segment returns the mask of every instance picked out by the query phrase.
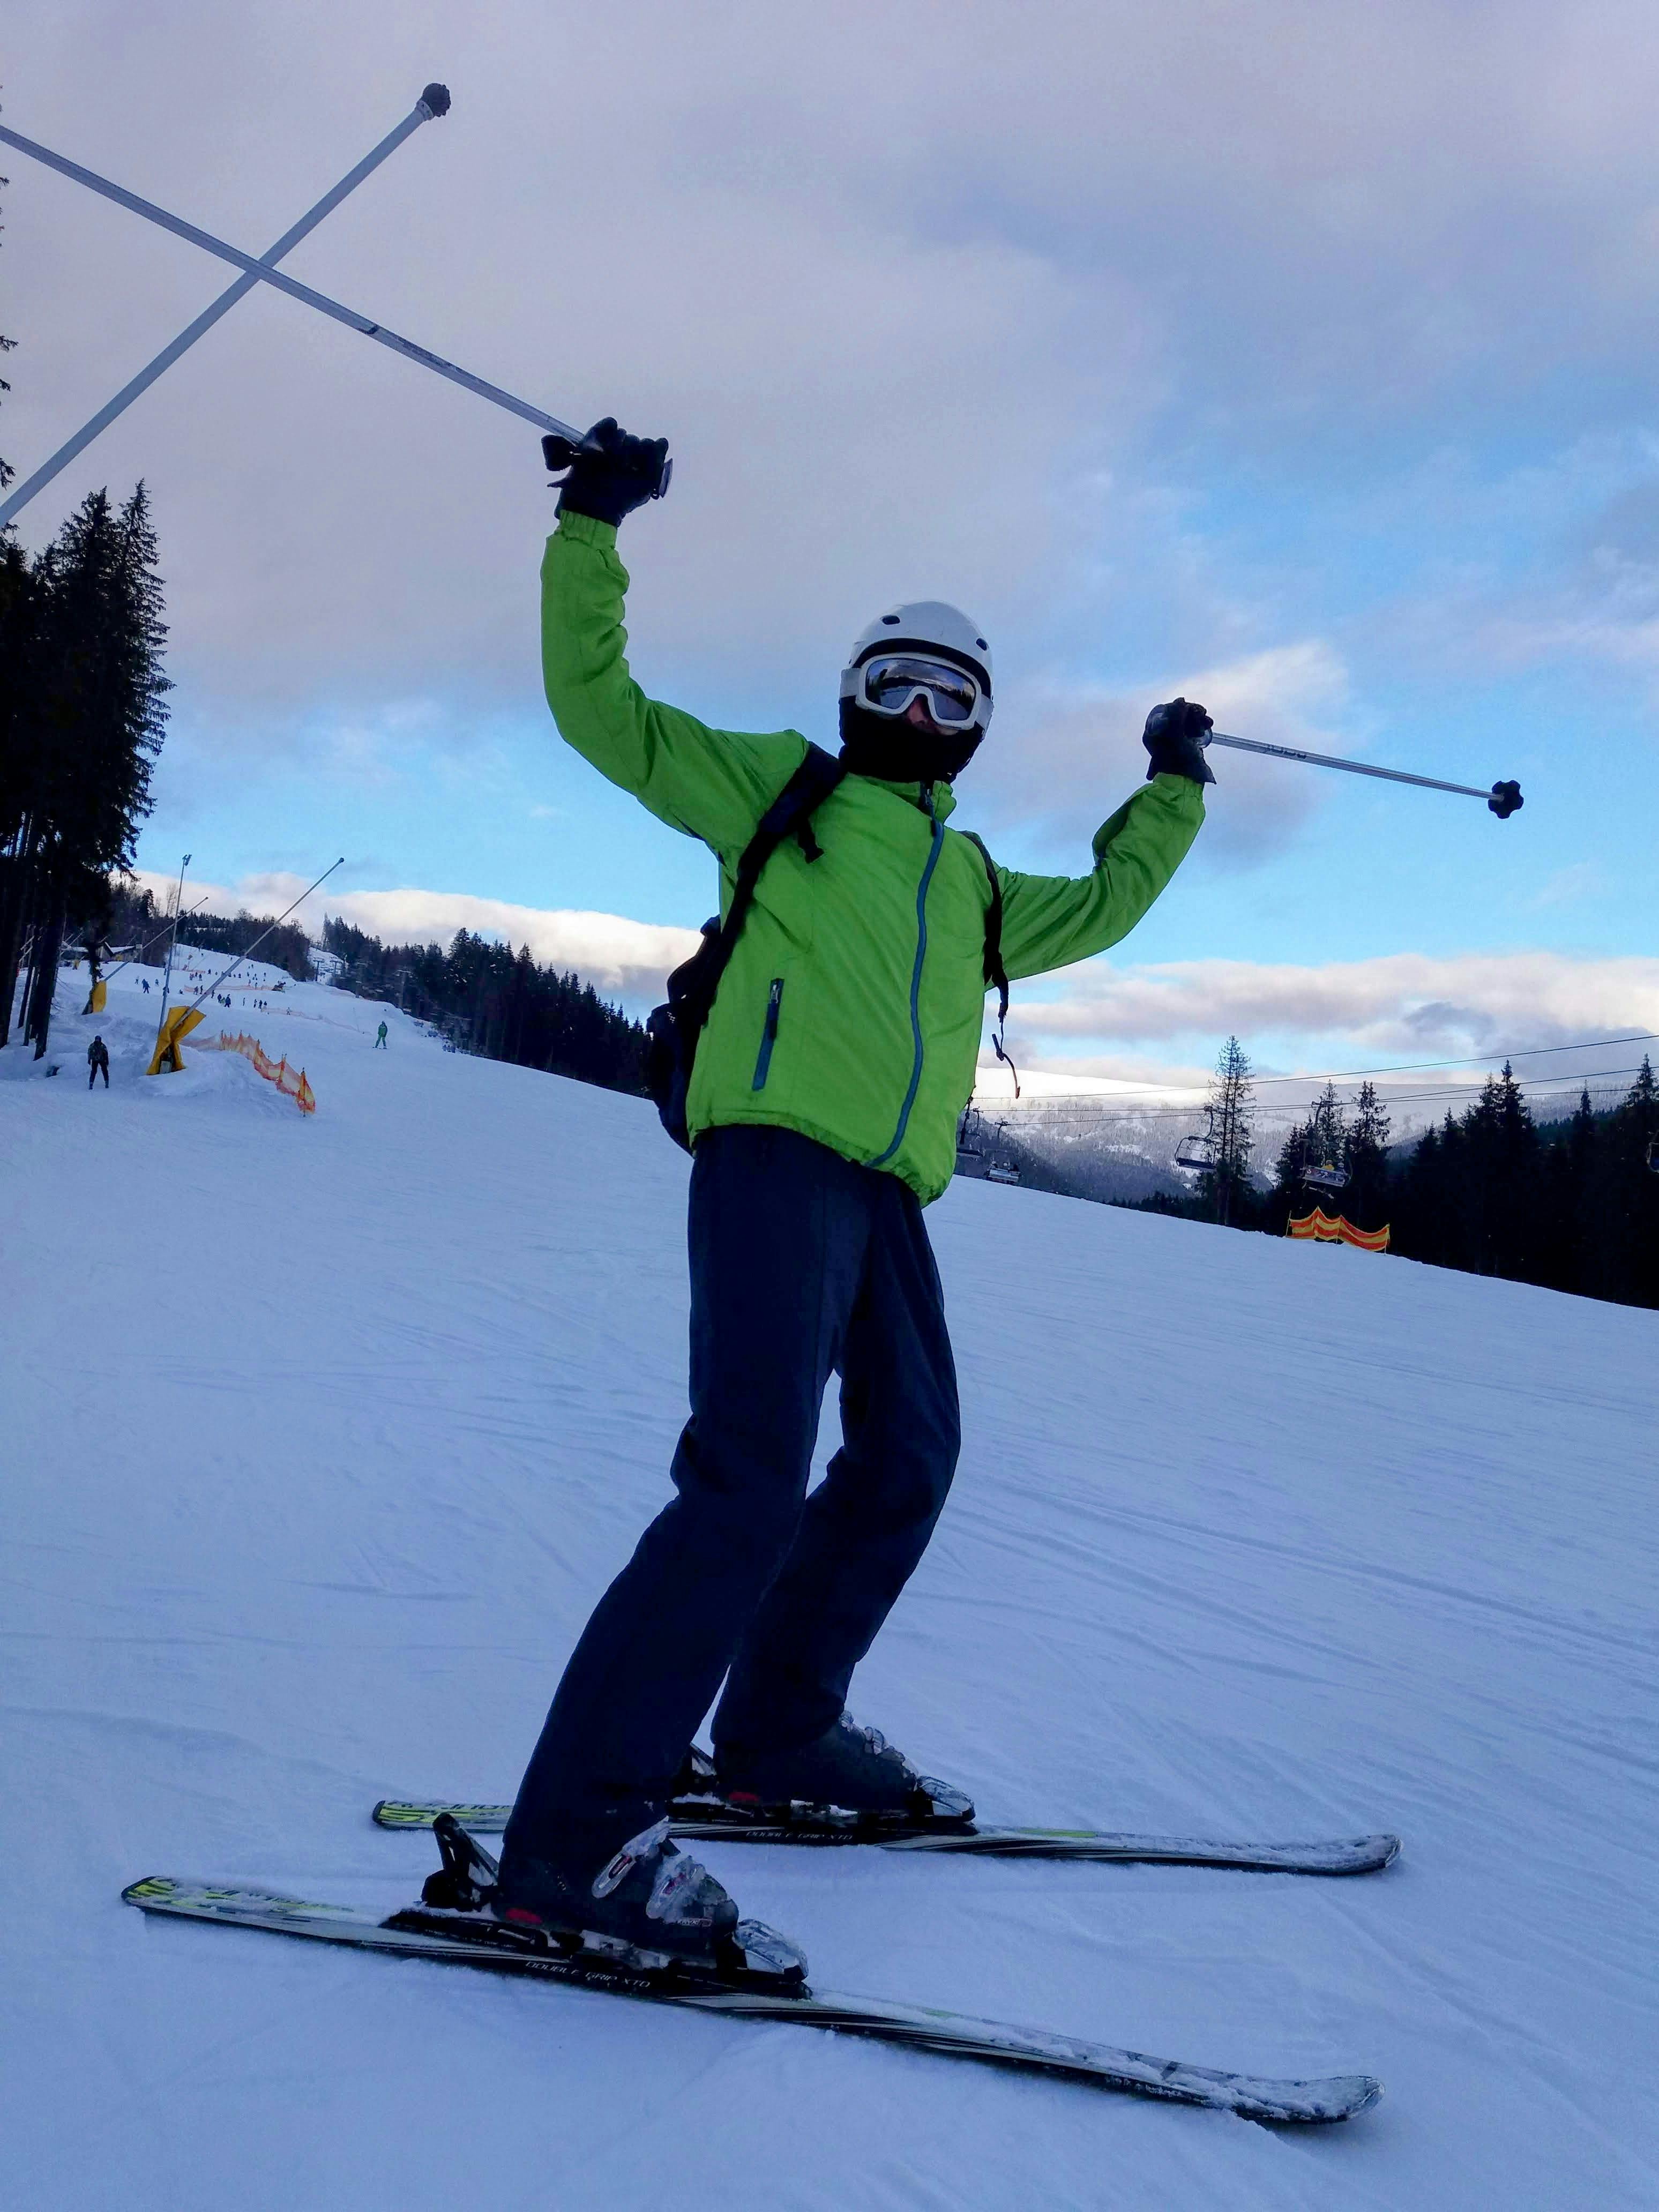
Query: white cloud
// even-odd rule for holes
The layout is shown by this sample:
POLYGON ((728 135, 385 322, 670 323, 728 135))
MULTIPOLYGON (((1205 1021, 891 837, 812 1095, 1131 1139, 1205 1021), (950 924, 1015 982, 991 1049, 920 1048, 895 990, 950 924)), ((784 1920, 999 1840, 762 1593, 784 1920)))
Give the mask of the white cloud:
MULTIPOLYGON (((738 0, 712 13, 625 0, 585 21, 576 79, 565 19, 522 0, 437 13, 376 0, 288 0, 228 9, 180 0, 131 37, 129 9, 24 9, 9 49, 9 119, 246 245, 263 242, 409 104, 429 46, 453 77, 454 112, 425 129, 295 255, 295 271, 532 398, 583 420, 605 409, 674 436, 680 465, 670 506, 635 522, 641 635, 684 662, 736 639, 771 680, 830 654, 878 603, 927 591, 963 599, 1010 638, 1057 620, 1069 660, 1096 658, 1089 563, 1167 480, 1146 448, 1159 425, 1227 458, 1332 483, 1363 469, 1379 435, 1431 447, 1479 405, 1483 441, 1546 380, 1640 383, 1659 331, 1652 268, 1651 120, 1659 57, 1639 0, 1469 9, 1446 0, 1310 11, 1303 0, 1230 9, 1200 0, 1134 9, 738 0)), ((245 302, 27 514, 31 538, 91 484, 148 475, 158 503, 177 667, 238 713, 371 694, 534 697, 535 547, 550 507, 527 430, 289 301, 262 292, 245 302)), ((47 452, 219 287, 216 264, 19 158, 7 201, 9 456, 47 452)), ((1219 615, 1193 651, 1206 661, 1297 634, 1267 605, 1239 641, 1219 615)), ((1174 599, 1187 588, 1182 546, 1119 548, 1174 599)))
POLYGON ((1358 1054, 1454 1054, 1565 1042, 1598 1036, 1659 1030, 1659 957, 1577 958, 1545 951, 1436 957, 1407 952, 1364 960, 1304 966, 1216 960, 1120 969, 1097 961, 1070 971, 1062 996, 1018 1006, 1017 1026, 1023 1041, 1066 1042, 1067 1048, 1225 1036, 1346 1039, 1358 1054))
MULTIPOLYGON (((320 938, 323 915, 332 915, 390 944, 447 943, 459 928, 528 949, 538 963, 574 972, 603 992, 639 1005, 660 997, 665 974, 696 948, 697 933, 598 912, 539 909, 461 894, 410 889, 341 893, 325 888, 293 917, 313 938, 320 938)), ((188 880, 185 905, 206 896, 208 912, 278 914, 305 889, 305 879, 285 873, 247 877, 234 888, 188 880)), ((172 879, 140 870, 137 880, 162 902, 172 889, 172 879)))
MULTIPOLYGON (((1198 701, 1209 709, 1218 729, 1272 743, 1329 750, 1334 739, 1330 723, 1346 702, 1348 681, 1341 659, 1325 641, 1307 639, 1206 667, 1170 671, 1129 690, 1055 681, 1017 690, 981 758, 985 784, 1000 802, 1003 820, 1031 822, 1070 847, 1092 833, 1102 816, 1101 793, 1143 777, 1146 763, 1139 737, 1151 706, 1178 696, 1198 701)), ((1316 786, 1305 771, 1218 747, 1212 757, 1218 790, 1206 827, 1205 852, 1224 862, 1258 855, 1287 842, 1317 802, 1316 786)))
MULTIPOLYGON (((1433 767, 1443 701, 1451 775, 1518 667, 1545 660, 1624 696, 1659 671, 1659 520, 1639 413, 1659 340, 1651 145, 1659 53, 1642 0, 1310 8, 1307 0, 1165 0, 1158 7, 733 0, 713 11, 624 0, 584 17, 575 72, 566 18, 520 0, 461 11, 375 0, 177 0, 134 28, 117 0, 82 0, 9 25, 7 120, 242 243, 264 244, 404 108, 431 68, 453 79, 454 112, 422 130, 293 257, 295 272, 558 412, 668 433, 678 469, 671 498, 628 526, 632 651, 647 687, 720 723, 829 731, 839 652, 878 605, 920 593, 958 599, 988 625, 1006 681, 975 781, 992 827, 1019 821, 1067 851, 1140 772, 1138 727, 1152 700, 1184 690, 1249 735, 1362 755, 1394 714, 1433 767), (1607 521, 1589 552, 1569 527, 1601 505, 1607 521), (1468 693, 1421 696, 1452 665, 1468 693)), ((536 562, 551 509, 531 430, 273 294, 240 305, 22 518, 32 544, 92 484, 149 479, 161 533, 178 729, 157 779, 164 809, 182 815, 295 761, 296 808, 439 764, 386 809, 389 879, 454 879, 430 826, 479 799, 454 784, 524 713, 539 719, 536 562)), ((219 265, 19 156, 6 197, 7 457, 27 468, 99 404, 225 281, 219 265)), ((1271 854, 1340 786, 1329 778, 1228 755, 1195 868, 1271 854)), ((623 908, 651 897, 627 872, 571 893, 623 908)))
POLYGON ((1610 884, 1607 871, 1596 861, 1583 861, 1570 864, 1553 872, 1528 902, 1534 908, 1546 908, 1571 903, 1606 892, 1610 884))
MULTIPOLYGON (((1013 1059, 1047 1090, 1083 1076, 1109 1084, 1183 1087, 1203 1082, 1215 1041, 1237 1033, 1263 1064, 1307 1064, 1293 1041, 1316 1045, 1316 1066, 1359 1066, 1382 1059, 1491 1054, 1638 1031, 1659 1033, 1659 957, 1576 957, 1545 951, 1434 957, 1407 952, 1359 961, 1305 965, 1216 960, 1120 968, 1099 958, 1065 972, 1055 997, 1036 997, 1036 985, 1018 989, 1007 1032, 1013 1059), (1186 1048, 1178 1061, 1154 1049, 1171 1043, 1186 1048)), ((459 928, 501 940, 640 1006, 659 999, 665 974, 696 948, 697 933, 599 912, 540 909, 464 894, 407 889, 318 893, 295 918, 316 938, 325 911, 391 943, 447 942, 459 928)), ((190 880, 185 904, 206 894, 210 912, 276 914, 306 888, 303 878, 274 874, 248 877, 232 888, 190 880)), ((173 879, 140 871, 138 880, 164 902, 173 879)), ((988 1066, 983 1083, 994 1091, 1004 1079, 988 1066)))

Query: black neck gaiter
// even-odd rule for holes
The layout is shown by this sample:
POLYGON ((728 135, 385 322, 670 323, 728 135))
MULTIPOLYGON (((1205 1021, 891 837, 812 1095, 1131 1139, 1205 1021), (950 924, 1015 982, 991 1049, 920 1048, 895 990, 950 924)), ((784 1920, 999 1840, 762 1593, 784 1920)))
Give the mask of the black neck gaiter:
POLYGON ((850 699, 840 702, 841 756, 853 773, 883 781, 920 783, 951 782, 973 757, 984 733, 977 728, 956 736, 922 732, 903 720, 873 714, 850 699))

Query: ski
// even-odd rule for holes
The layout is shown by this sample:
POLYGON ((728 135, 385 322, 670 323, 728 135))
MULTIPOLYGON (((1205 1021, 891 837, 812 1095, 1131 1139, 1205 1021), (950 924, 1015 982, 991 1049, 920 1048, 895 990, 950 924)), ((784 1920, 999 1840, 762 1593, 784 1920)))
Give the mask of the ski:
MULTIPOLYGON (((1382 2085, 1367 2075, 1279 2081, 1193 2066, 1040 2030, 991 2022, 945 2010, 800 1988, 796 1994, 638 1971, 586 1951, 574 1955, 532 1941, 478 1913, 442 1913, 416 1905, 381 1923, 345 1906, 309 1902, 254 1888, 151 1876, 125 1889, 123 1900, 148 1913, 306 1938, 337 1945, 526 1976, 733 2019, 808 2026, 1118 2092, 1226 2112, 1261 2124, 1316 2124, 1346 2120, 1376 2103, 1382 2085)), ((738 1928, 764 1959, 768 1931, 747 1922, 738 1928)))
MULTIPOLYGON (((1388 1833, 1316 1842, 1250 1843, 1089 1830, 982 1826, 969 1821, 929 1825, 801 1808, 798 1818, 750 1817, 718 1801, 681 1797, 670 1806, 675 1837, 707 1843, 757 1843, 799 1845, 875 1845, 890 1850, 997 1857, 1182 1865, 1314 1875, 1348 1875, 1379 1870, 1391 1864, 1401 1850, 1400 1838, 1388 1833)), ((511 1808, 505 1805, 383 1799, 374 1807, 373 1820, 386 1829, 430 1829, 439 1814, 447 1813, 472 1834, 501 1834, 511 1808)))

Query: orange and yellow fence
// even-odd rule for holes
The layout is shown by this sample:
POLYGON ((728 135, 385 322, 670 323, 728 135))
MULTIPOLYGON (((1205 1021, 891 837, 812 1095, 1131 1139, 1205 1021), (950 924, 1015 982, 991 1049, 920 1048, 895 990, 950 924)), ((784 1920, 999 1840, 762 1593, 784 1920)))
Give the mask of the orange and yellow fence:
POLYGON ((284 1057, 272 1060, 256 1037, 240 1032, 234 1036, 221 1030, 216 1043, 200 1048, 240 1053, 251 1062, 258 1074, 274 1084, 283 1095, 293 1098, 302 1113, 315 1113, 316 1099, 304 1069, 294 1070, 284 1057))
POLYGON ((1307 1216, 1290 1218, 1286 1233, 1292 1237, 1331 1243, 1341 1243, 1359 1249, 1374 1252, 1385 1252, 1389 1249, 1390 1230, 1388 1224, 1376 1231, 1367 1232, 1356 1228, 1340 1215, 1328 1216, 1316 1205, 1307 1216))

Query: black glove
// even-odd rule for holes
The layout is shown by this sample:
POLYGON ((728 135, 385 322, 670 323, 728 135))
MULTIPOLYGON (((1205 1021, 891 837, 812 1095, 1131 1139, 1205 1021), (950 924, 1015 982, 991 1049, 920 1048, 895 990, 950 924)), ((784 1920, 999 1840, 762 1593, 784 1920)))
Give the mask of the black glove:
POLYGON ((544 461, 550 469, 568 467, 558 503, 558 513, 572 512, 617 526, 631 511, 665 491, 672 470, 665 440, 641 440, 621 430, 614 418, 605 418, 592 428, 587 437, 602 450, 571 449, 567 441, 550 434, 543 442, 544 461))
POLYGON ((1142 742, 1150 757, 1147 781, 1164 772, 1180 775, 1202 785, 1216 781, 1206 759, 1204 749, 1213 725, 1211 716, 1200 705, 1179 698, 1154 707, 1146 720, 1142 742))

